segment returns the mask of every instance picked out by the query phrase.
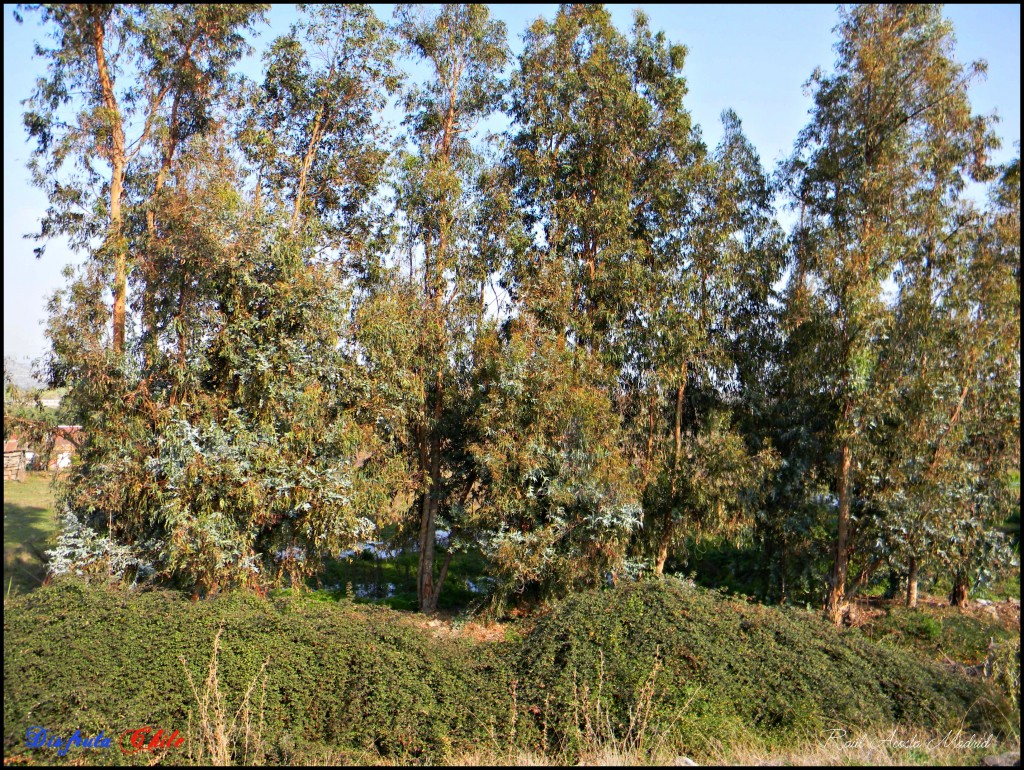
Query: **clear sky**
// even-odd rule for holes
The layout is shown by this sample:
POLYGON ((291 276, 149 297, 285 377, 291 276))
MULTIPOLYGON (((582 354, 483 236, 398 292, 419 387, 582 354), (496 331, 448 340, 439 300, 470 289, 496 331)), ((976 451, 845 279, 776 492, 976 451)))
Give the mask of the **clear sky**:
MULTIPOLYGON (((767 168, 789 153, 799 130, 805 125, 810 101, 802 89, 816 65, 829 72, 834 61, 832 28, 839 18, 835 6, 805 5, 676 5, 610 5, 615 22, 623 31, 631 25, 634 7, 646 10, 654 30, 663 29, 671 40, 683 43, 690 49, 684 70, 689 90, 685 103, 710 146, 720 137, 719 115, 728 107, 736 111, 767 168)), ((42 62, 33 56, 33 42, 45 39, 33 13, 21 24, 14 22, 12 5, 4 6, 4 355, 37 358, 47 349, 42 327, 47 299, 65 283, 61 273, 66 263, 81 260, 60 242, 51 242, 42 260, 33 258, 34 242, 21 237, 36 229, 46 201, 40 190, 31 186, 25 164, 31 151, 21 122, 22 102, 43 70, 42 62)), ((1020 5, 946 5, 945 12, 956 28, 958 61, 986 60, 989 66, 987 80, 975 83, 970 94, 975 111, 985 114, 998 113, 1001 120, 996 129, 1004 144, 995 160, 1009 160, 1020 137, 1020 5)), ((507 24, 512 52, 521 51, 521 34, 537 16, 552 18, 557 5, 494 5, 492 13, 507 24)), ((295 17, 294 6, 273 6, 269 25, 254 42, 256 52, 240 69, 253 78, 260 76, 259 54, 273 37, 284 32, 295 17)), ((380 18, 391 19, 392 5, 375 6, 380 18)))

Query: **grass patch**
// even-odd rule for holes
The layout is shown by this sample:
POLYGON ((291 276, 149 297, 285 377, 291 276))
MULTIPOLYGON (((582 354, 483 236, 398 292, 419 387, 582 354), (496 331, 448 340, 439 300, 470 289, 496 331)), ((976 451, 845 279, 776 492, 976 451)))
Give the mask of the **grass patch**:
POLYGON ((53 504, 53 493, 50 483, 53 474, 46 472, 30 472, 22 482, 9 482, 4 484, 4 590, 27 591, 41 585, 46 573, 44 551, 53 545, 58 526, 53 504))
POLYGON ((1008 628, 996 620, 966 614, 957 608, 940 605, 914 609, 898 606, 891 607, 885 615, 865 627, 865 634, 875 640, 898 648, 915 650, 925 657, 940 662, 951 660, 968 665, 978 664, 985 660, 991 640, 1000 643, 1019 637, 1019 629, 1008 628))

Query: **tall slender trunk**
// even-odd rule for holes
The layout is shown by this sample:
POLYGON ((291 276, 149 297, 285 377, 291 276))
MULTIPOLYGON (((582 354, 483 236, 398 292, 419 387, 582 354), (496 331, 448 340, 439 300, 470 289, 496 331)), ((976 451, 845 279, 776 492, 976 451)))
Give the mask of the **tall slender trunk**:
MULTIPOLYGON (((418 601, 422 609, 424 594, 424 566, 432 572, 434 534, 430 514, 430 498, 432 490, 428 487, 421 495, 419 500, 420 518, 419 549, 417 575, 417 593, 418 601)), ((417 428, 416 439, 419 469, 421 476, 424 480, 429 479, 429 443, 425 424, 420 424, 417 428)))
MULTIPOLYGON (((157 348, 154 286, 156 275, 154 252, 157 243, 156 212, 151 205, 146 215, 148 240, 146 258, 143 266, 145 283, 142 301, 143 329, 147 343, 144 349, 144 356, 147 367, 152 363, 153 354, 157 348)), ((181 99, 181 91, 177 90, 174 95, 172 103, 168 136, 162 152, 161 163, 154 185, 153 203, 157 202, 170 172, 179 141, 177 134, 181 99)))
MULTIPOLYGON (((447 568, 447 561, 435 584, 433 567, 436 549, 436 519, 441 491, 441 446, 440 423, 443 416, 444 404, 443 396, 444 372, 441 362, 446 357, 446 346, 442 300, 442 288, 431 281, 428 274, 426 278, 427 291, 432 302, 437 346, 435 353, 439 362, 435 372, 433 411, 427 451, 430 485, 421 519, 421 546, 419 572, 419 604, 421 612, 430 613, 435 611, 447 568)), ((434 261, 435 278, 438 283, 443 275, 441 257, 445 253, 447 225, 446 218, 442 216, 440 224, 441 236, 439 240, 437 257, 434 261)))
POLYGON ((672 512, 675 501, 675 495, 677 487, 677 476, 682 447, 682 435, 681 431, 686 383, 688 372, 688 362, 684 361, 680 367, 680 379, 676 394, 674 429, 674 450, 673 469, 670 498, 672 505, 666 510, 662 524, 662 531, 654 566, 654 573, 659 576, 663 573, 674 531, 674 524, 672 512))
POLYGON ((111 121, 111 134, 112 146, 109 158, 112 169, 110 188, 110 228, 106 244, 113 247, 114 267, 112 321, 112 344, 115 354, 123 353, 125 342, 127 280, 127 258, 122 241, 122 203, 124 178, 127 159, 124 129, 104 48, 105 35, 104 19, 97 16, 93 20, 93 42, 103 102, 111 121))
POLYGON ((916 557, 912 556, 909 561, 908 578, 908 582, 906 596, 906 604, 908 608, 916 608, 918 601, 918 561, 916 557))
MULTIPOLYGON (((142 300, 142 317, 144 334, 147 341, 144 347, 144 360, 147 367, 151 365, 157 348, 155 299, 154 294, 156 276, 155 251, 157 240, 155 211, 151 207, 147 214, 147 232, 148 236, 147 253, 143 266, 143 275, 145 282, 142 300)), ((170 148, 164 155, 154 186, 154 200, 158 197, 164 186, 171 166, 174 149, 170 148)), ((178 97, 176 96, 171 120, 176 116, 178 97)))
POLYGON ((673 526, 671 509, 668 509, 664 516, 662 532, 656 557, 654 568, 654 574, 658 575, 662 575, 664 571, 664 567, 667 561, 668 553, 671 542, 673 530, 673 526))
MULTIPOLYGON (((310 131, 310 139, 302 161, 299 178, 296 187, 296 193, 291 222, 291 229, 293 233, 301 220, 301 212, 312 164, 317 153, 318 146, 326 131, 326 125, 332 118, 328 111, 326 98, 315 116, 313 125, 310 131)), ((336 59, 332 58, 327 78, 328 82, 333 76, 338 63, 336 59)))
POLYGON ((646 449, 646 458, 645 471, 649 471, 652 463, 653 456, 655 425, 655 412, 657 401, 656 395, 651 395, 648 406, 648 433, 646 449))
POLYGON ((293 233, 300 221, 303 202, 310 172, 320 138, 320 134, 322 114, 322 110, 316 117, 312 129, 309 143, 301 164, 299 177, 296 188, 295 198, 291 220, 291 229, 293 233))
POLYGON ((447 559, 442 573, 435 583, 434 572, 434 564, 436 553, 436 520, 439 504, 441 481, 440 466, 441 455, 440 438, 436 426, 442 411, 441 373, 439 369, 434 411, 435 429, 431 431, 429 455, 430 488, 425 498, 426 505, 421 522, 421 548, 419 578, 419 602, 421 611, 427 613, 435 612, 447 567, 447 559))
POLYGON ((121 201, 123 190, 124 165, 116 162, 113 168, 113 176, 111 186, 111 235, 114 247, 113 324, 113 336, 112 343, 115 354, 122 354, 125 346, 127 279, 127 255, 121 240, 121 201))
POLYGON ((825 608, 825 615, 837 626, 841 624, 844 607, 845 591, 849 554, 849 519, 851 500, 850 476, 851 462, 851 449, 848 442, 844 442, 841 448, 838 472, 838 527, 834 566, 831 578, 831 582, 825 608))
POLYGON ((432 488, 424 494, 421 503, 421 519, 420 548, 417 583, 419 608, 421 612, 429 613, 433 611, 432 601, 434 593, 434 584, 433 571, 436 547, 436 506, 434 501, 435 493, 432 488))
MULTIPOLYGON (((445 289, 444 273, 453 220, 452 212, 441 205, 436 232, 436 250, 432 255, 429 236, 424 243, 424 296, 431 306, 436 344, 433 350, 427 349, 437 363, 433 388, 432 417, 429 421, 429 430, 423 429, 420 455, 422 471, 429 471, 429 488, 423 499, 421 511, 420 552, 418 575, 418 599, 421 613, 433 613, 436 609, 451 559, 451 550, 447 552, 436 580, 434 574, 434 564, 436 557, 436 521, 442 490, 442 439, 440 426, 444 413, 444 367, 447 360, 447 340, 443 302, 445 289)), ((455 109, 456 93, 453 86, 449 91, 449 101, 434 159, 447 164, 451 162, 451 143, 458 133, 458 116, 455 109)), ((455 76, 456 84, 461 76, 461 64, 457 64, 455 76)))

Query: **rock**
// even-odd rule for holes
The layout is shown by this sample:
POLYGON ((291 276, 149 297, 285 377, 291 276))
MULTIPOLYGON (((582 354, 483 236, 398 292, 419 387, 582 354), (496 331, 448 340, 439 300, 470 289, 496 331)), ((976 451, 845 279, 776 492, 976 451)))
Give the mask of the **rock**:
POLYGON ((1020 756, 1019 752, 1007 752, 1007 753, 985 757, 980 761, 980 766, 987 767, 1014 766, 1020 766, 1020 756))
POLYGON ((988 606, 992 604, 992 602, 988 600, 981 599, 977 599, 976 603, 981 606, 988 606))
POLYGON ((673 766, 698 766, 698 763, 687 757, 683 756, 677 756, 673 762, 673 766))

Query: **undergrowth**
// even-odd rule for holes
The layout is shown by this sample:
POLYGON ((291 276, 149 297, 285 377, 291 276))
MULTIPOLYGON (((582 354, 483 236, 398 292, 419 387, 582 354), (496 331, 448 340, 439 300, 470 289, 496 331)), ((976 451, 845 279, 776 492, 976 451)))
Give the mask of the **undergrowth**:
POLYGON ((971 679, 920 658, 919 652, 878 644, 856 629, 839 632, 810 612, 753 605, 669 579, 577 594, 501 641, 471 642, 450 628, 380 607, 299 596, 268 599, 235 593, 196 603, 165 592, 131 593, 65 579, 5 604, 4 752, 8 761, 147 763, 156 757, 144 753, 126 757, 117 748, 58 756, 51 750, 25 748, 26 729, 37 724, 57 732, 117 735, 146 724, 187 735, 187 745, 161 753, 160 761, 202 763, 349 764, 462 762, 474 756, 496 762, 666 762, 683 755, 701 762, 726 761, 741 747, 765 757, 812 746, 834 729, 875 736, 886 730, 971 731, 1013 743, 1020 714, 983 679, 971 679))

